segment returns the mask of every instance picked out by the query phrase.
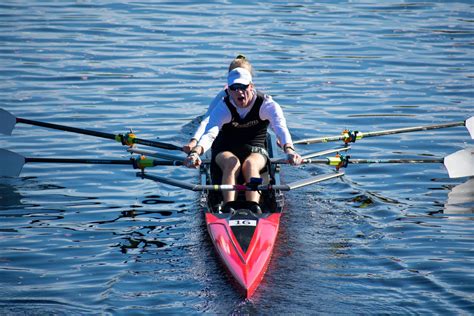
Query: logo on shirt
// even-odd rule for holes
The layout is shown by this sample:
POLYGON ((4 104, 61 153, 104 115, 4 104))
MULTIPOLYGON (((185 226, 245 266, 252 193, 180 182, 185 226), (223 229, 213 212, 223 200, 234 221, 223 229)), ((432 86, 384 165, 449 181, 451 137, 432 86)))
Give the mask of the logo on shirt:
POLYGON ((247 122, 243 124, 239 124, 239 123, 234 121, 231 123, 233 128, 248 128, 256 125, 260 122, 257 120, 254 120, 247 122))

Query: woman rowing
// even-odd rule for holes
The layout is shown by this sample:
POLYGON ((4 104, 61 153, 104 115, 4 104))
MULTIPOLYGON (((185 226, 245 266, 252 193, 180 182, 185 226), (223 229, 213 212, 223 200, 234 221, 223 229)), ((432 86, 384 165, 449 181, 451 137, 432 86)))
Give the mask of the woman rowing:
MULTIPOLYGON (((211 102, 207 111, 203 116, 203 118, 199 126, 192 137, 187 144, 183 146, 183 151, 188 154, 197 144, 199 140, 204 133, 207 125, 209 121, 209 115, 219 102, 221 102, 225 97, 229 95, 228 90, 227 92, 228 87, 227 86, 222 90, 221 90, 211 102)), ((230 63, 228 71, 230 71, 238 67, 247 69, 250 73, 254 73, 250 61, 243 55, 239 54, 234 60, 230 63)))
MULTIPOLYGON (((291 137, 281 107, 269 96, 256 91, 252 79, 251 73, 246 68, 238 67, 229 72, 227 80, 229 95, 217 103, 215 107, 210 114, 206 130, 196 146, 190 152, 185 162, 186 166, 197 168, 201 163, 200 156, 212 146, 212 158, 222 171, 222 184, 235 184, 240 171, 248 184, 252 178, 260 178, 260 172, 265 166, 268 158, 268 154, 265 148, 267 129, 270 124, 287 156, 290 163, 295 165, 301 163, 301 157, 294 149, 291 137)), ((258 191, 246 191, 246 200, 258 202, 260 197, 258 191)), ((222 196, 225 203, 236 199, 236 191, 224 191, 222 196)))

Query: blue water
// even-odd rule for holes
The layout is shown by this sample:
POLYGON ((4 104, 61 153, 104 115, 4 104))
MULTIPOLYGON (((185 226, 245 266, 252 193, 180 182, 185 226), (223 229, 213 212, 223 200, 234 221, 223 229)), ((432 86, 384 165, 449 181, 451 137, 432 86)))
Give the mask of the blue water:
MULTIPOLYGON (((474 310, 473 179, 449 179, 442 165, 360 165, 347 167, 344 178, 286 193, 287 204, 276 249, 265 278, 254 297, 246 302, 238 294, 213 253, 198 206, 198 194, 136 178, 135 171, 125 166, 98 166, 27 164, 19 178, 0 179, 0 314, 232 314, 471 314, 474 310)), ((131 128, 139 137, 181 144, 186 141, 211 99, 224 85, 228 62, 242 52, 254 63, 256 87, 270 94, 283 106, 294 139, 338 134, 345 128, 369 131, 464 120, 474 113, 473 73, 474 11, 473 1, 371 1, 269 2, 127 1, 32 1, 3 1, 0 5, 0 105, 20 117, 114 133, 126 132, 131 128)), ((101 139, 18 124, 11 137, 0 135, 0 146, 28 157, 125 158, 129 156, 119 144, 101 139)), ((455 128, 366 139, 355 143, 351 152, 353 158, 404 158, 441 157, 474 144, 465 128, 455 128)), ((283 182, 289 182, 332 170, 325 166, 283 167, 283 182)), ((179 167, 160 167, 151 172, 197 183, 196 171, 179 167)), ((301 154, 328 148, 336 144, 297 146, 301 154)))

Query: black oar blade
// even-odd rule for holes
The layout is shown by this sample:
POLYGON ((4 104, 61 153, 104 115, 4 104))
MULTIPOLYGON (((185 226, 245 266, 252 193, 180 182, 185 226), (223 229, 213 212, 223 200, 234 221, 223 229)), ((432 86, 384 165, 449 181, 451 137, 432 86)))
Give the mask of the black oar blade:
POLYGON ((456 178, 463 177, 474 176, 474 148, 469 148, 467 149, 461 150, 449 155, 444 158, 444 164, 448 172, 450 178, 456 178))
POLYGON ((0 133, 7 135, 11 135, 16 123, 16 117, 14 116, 9 112, 5 110, 0 108, 0 133))
POLYGON ((15 177, 19 176, 23 167, 25 163, 25 157, 19 154, 10 151, 5 149, 0 149, 0 156, 1 160, 0 167, 0 177, 15 177))

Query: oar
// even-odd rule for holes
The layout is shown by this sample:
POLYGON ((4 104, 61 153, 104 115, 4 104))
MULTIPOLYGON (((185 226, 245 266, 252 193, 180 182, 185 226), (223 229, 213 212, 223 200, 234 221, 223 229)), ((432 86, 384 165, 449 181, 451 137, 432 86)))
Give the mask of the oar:
POLYGON ((351 149, 351 147, 346 145, 345 147, 336 148, 312 153, 307 154, 302 156, 302 159, 307 159, 315 157, 318 157, 326 155, 343 151, 347 151, 351 149))
POLYGON ((310 138, 294 141, 294 144, 305 144, 322 143, 342 140, 346 143, 354 142, 363 138, 381 136, 395 134, 429 130, 438 129, 461 126, 465 126, 468 130, 470 134, 472 139, 474 139, 474 117, 471 117, 466 120, 462 121, 447 123, 431 125, 402 128, 364 133, 359 131, 351 131, 345 130, 341 135, 325 137, 315 138, 310 138))
POLYGON ((175 155, 153 151, 135 148, 128 148, 127 151, 131 153, 133 153, 154 157, 161 158, 169 160, 177 160, 184 161, 186 158, 186 156, 175 155))
POLYGON ((10 136, 14 128, 17 123, 20 123, 53 129, 81 134, 114 140, 123 144, 124 145, 140 144, 148 146, 172 150, 182 150, 182 148, 172 144, 161 142, 137 138, 133 133, 119 134, 114 134, 78 128, 55 124, 32 120, 17 117, 5 110, 0 108, 0 133, 10 136))
MULTIPOLYGON (((325 164, 338 167, 336 168, 345 167, 349 164, 401 164, 408 163, 406 164, 429 163, 442 163, 447 170, 450 178, 474 176, 474 148, 469 148, 458 151, 443 158, 415 159, 353 159, 347 156, 340 156, 316 159, 307 159, 303 160, 303 163, 308 164, 325 164)), ((286 160, 280 160, 275 162, 284 164, 289 162, 286 160)))
POLYGON ((304 179, 290 183, 286 185, 280 185, 288 188, 286 189, 280 188, 280 190, 286 191, 317 183, 331 179, 342 176, 345 174, 342 172, 336 172, 338 173, 325 174, 314 177, 308 178, 309 179, 304 179))
POLYGON ((288 184, 272 185, 268 184, 262 185, 243 185, 239 184, 233 185, 202 185, 194 184, 166 177, 156 175, 152 175, 148 173, 137 173, 137 177, 149 179, 158 182, 193 191, 263 191, 276 190, 287 191, 335 178, 343 176, 344 172, 336 172, 338 173, 325 174, 310 178, 293 182, 288 184))
POLYGON ((17 153, 4 149, 0 149, 0 159, 2 162, 0 165, 0 176, 14 177, 19 176, 25 163, 54 163, 77 164, 94 164, 127 165, 131 165, 136 169, 143 169, 147 167, 182 165, 182 161, 164 161, 139 157, 138 158, 134 157, 128 160, 91 159, 81 159, 59 158, 47 158, 25 157, 17 153))

